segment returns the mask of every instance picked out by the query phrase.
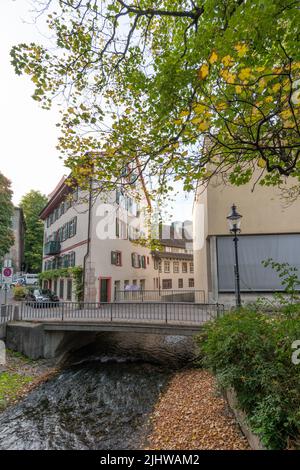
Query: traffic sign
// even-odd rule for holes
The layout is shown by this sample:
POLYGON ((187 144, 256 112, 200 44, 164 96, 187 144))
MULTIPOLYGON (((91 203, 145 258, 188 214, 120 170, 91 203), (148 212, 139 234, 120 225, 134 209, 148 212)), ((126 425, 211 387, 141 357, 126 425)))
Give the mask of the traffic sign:
POLYGON ((2 270, 2 279, 5 284, 11 283, 12 281, 13 273, 13 269, 10 267, 4 267, 2 270))

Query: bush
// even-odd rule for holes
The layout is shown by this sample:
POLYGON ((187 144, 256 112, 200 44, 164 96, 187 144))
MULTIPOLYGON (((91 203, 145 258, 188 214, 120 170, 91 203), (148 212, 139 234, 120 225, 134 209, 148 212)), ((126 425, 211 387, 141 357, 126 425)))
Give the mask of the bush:
POLYGON ((296 442, 300 434, 300 366, 292 364, 292 342, 300 339, 300 316, 296 314, 292 317, 274 317, 254 311, 244 311, 227 313, 224 317, 205 325, 202 333, 197 339, 202 359, 200 364, 209 368, 216 374, 219 384, 224 388, 231 387, 235 389, 240 408, 246 412, 251 429, 259 436, 266 447, 276 449, 285 448, 291 440, 296 442))
POLYGON ((25 297, 27 293, 27 289, 21 286, 17 286, 13 288, 13 294, 14 300, 23 300, 25 297))

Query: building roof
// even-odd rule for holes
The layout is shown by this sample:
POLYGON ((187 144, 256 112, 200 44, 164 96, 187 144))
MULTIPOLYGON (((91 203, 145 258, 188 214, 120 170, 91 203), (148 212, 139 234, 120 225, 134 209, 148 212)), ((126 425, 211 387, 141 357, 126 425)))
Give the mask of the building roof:
POLYGON ((193 261, 193 254, 185 253, 164 252, 159 251, 152 251, 151 253, 154 257, 159 258, 166 258, 176 260, 176 259, 180 260, 193 261))
POLYGON ((46 205, 43 209, 40 214, 40 218, 44 221, 53 210, 63 199, 66 194, 70 191, 70 187, 66 184, 67 177, 63 176, 53 191, 49 194, 49 199, 46 205))

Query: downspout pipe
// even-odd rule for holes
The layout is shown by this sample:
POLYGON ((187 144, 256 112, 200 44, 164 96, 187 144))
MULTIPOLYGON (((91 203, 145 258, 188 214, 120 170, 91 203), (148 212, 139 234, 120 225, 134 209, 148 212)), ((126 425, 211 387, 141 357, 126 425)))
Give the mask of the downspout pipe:
POLYGON ((92 183, 90 180, 89 194, 88 215, 88 223, 87 244, 87 250, 85 256, 84 254, 83 269, 83 301, 85 301, 85 288, 86 272, 86 268, 87 260, 89 256, 90 252, 91 229, 91 224, 92 194, 92 183))

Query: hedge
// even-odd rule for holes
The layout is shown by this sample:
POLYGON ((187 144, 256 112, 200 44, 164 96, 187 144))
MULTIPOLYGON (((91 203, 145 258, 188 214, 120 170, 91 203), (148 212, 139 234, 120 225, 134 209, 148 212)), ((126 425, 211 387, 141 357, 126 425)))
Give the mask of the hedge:
POLYGON ((225 316, 205 325, 202 332, 196 340, 200 351, 200 364, 210 369, 216 375, 219 385, 223 388, 234 387, 240 408, 246 412, 250 428, 256 433, 267 448, 282 449, 292 446, 300 447, 300 365, 293 364, 292 359, 293 350, 292 345, 293 341, 300 340, 300 316, 298 312, 288 317, 281 315, 276 316, 251 310, 244 310, 226 314, 225 316))

